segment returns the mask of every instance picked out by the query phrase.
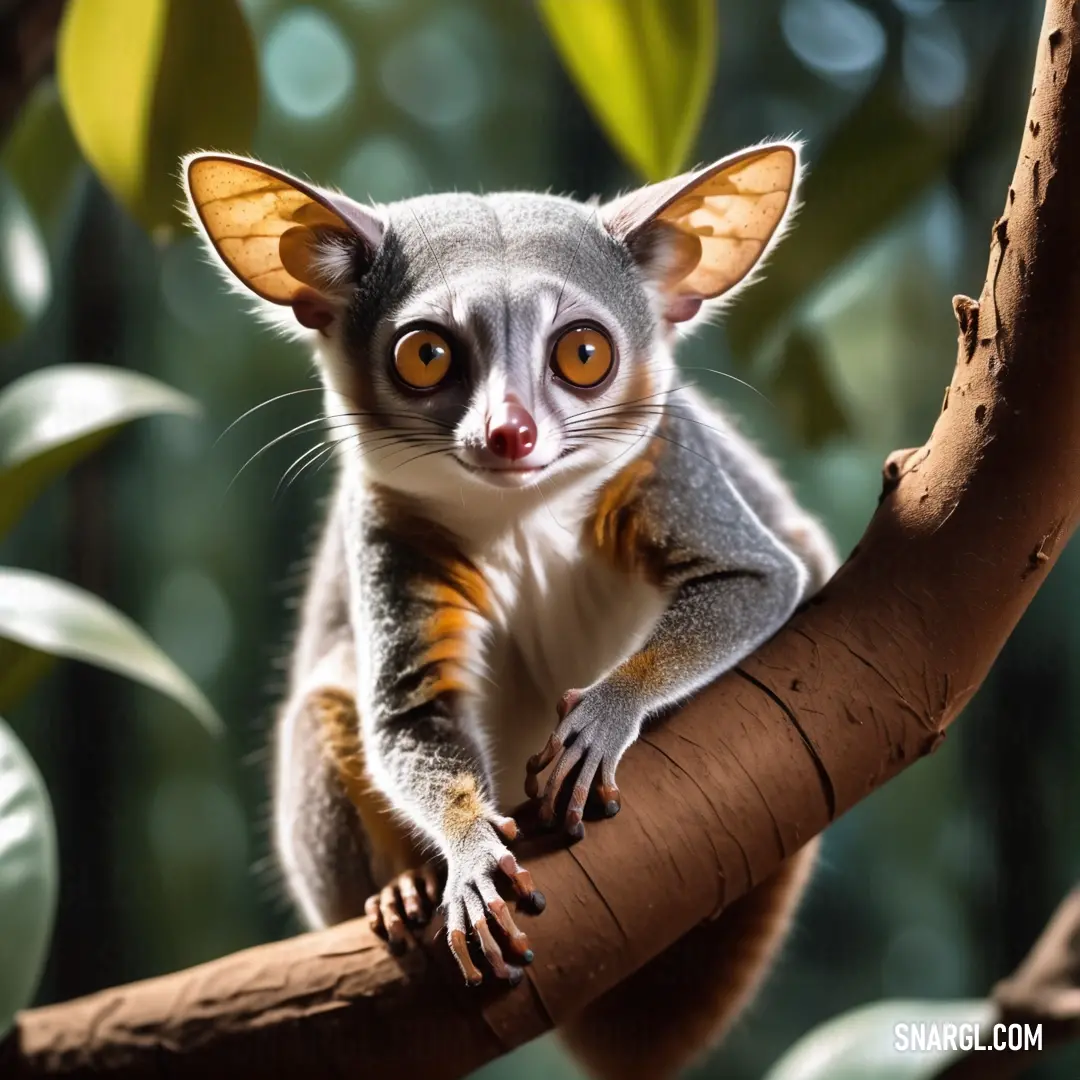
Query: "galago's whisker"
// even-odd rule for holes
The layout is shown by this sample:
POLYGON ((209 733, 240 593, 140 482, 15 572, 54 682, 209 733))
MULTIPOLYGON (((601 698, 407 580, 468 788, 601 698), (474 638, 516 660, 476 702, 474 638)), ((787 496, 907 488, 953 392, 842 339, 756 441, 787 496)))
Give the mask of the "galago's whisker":
POLYGON ((395 471, 399 468, 413 463, 425 457, 431 456, 435 454, 446 454, 450 451, 445 447, 440 447, 433 450, 429 450, 416 455, 404 461, 393 467, 390 471, 395 471))
MULTIPOLYGON (((402 419, 424 423, 447 430, 453 430, 453 425, 435 418, 412 413, 398 412, 384 412, 376 410, 357 410, 320 417, 326 420, 345 418, 361 419, 366 418, 379 418, 402 419)), ((289 391, 266 400, 248 409, 229 424, 215 440, 215 445, 219 442, 240 422, 266 406, 296 395, 314 392, 322 392, 325 388, 318 386, 289 391)))
POLYGON ((269 405, 287 398, 301 394, 313 392, 319 392, 325 389, 321 386, 317 386, 294 390, 280 394, 265 400, 245 411, 227 426, 216 439, 214 445, 221 441, 236 425, 257 411, 269 405))
POLYGON ((721 428, 707 423, 699 418, 671 411, 667 405, 657 405, 655 406, 642 406, 635 409, 627 410, 627 415, 631 416, 638 415, 649 415, 662 417, 667 416, 673 416, 681 421, 694 424, 712 431, 726 439, 730 437, 730 433, 721 428))
POLYGON ((569 427, 593 417, 602 415, 606 413, 624 410, 629 407, 665 395, 669 395, 687 388, 691 383, 669 389, 659 391, 623 402, 619 402, 584 410, 578 413, 563 424, 564 428, 569 427))
POLYGON ((274 446, 294 435, 312 427, 317 424, 325 422, 321 416, 297 425, 288 431, 274 438, 265 444, 247 459, 233 477, 226 489, 226 494, 230 491, 243 472, 257 459, 274 446))
POLYGON ((677 363, 660 368, 650 368, 660 374, 667 371, 677 371, 681 372, 688 371, 710 373, 733 381, 755 393, 770 405, 774 405, 771 399, 759 389, 749 382, 720 369, 696 365, 685 365, 677 363))
POLYGON ((333 441, 321 441, 308 449, 294 460, 283 473, 273 493, 272 500, 276 500, 283 486, 292 486, 288 478, 293 471, 299 467, 299 471, 303 471, 303 463, 313 454, 320 452, 323 448, 333 445, 333 441))
MULTIPOLYGON (((246 460, 233 477, 226 489, 226 494, 230 491, 243 472, 256 460, 273 447, 286 440, 320 425, 326 425, 326 431, 338 431, 348 427, 348 424, 335 424, 331 421, 346 419, 358 414, 335 414, 329 417, 320 416, 303 422, 268 441, 246 460)), ((386 425, 359 431, 349 438, 358 436, 364 437, 389 431, 398 436, 406 435, 434 439, 449 439, 447 432, 442 430, 430 431, 399 429, 386 425)), ((408 414, 397 414, 412 419, 422 419, 408 414)))
POLYGON ((632 450, 646 438, 646 434, 643 433, 629 443, 623 451, 614 458, 610 464, 613 464, 618 461, 632 450))
POLYGON ((553 324, 557 319, 561 308, 561 304, 567 283, 575 265, 587 230, 597 215, 595 211, 592 218, 586 218, 581 230, 558 294, 552 321, 553 324))
MULTIPOLYGON (((406 449, 427 445, 431 445, 438 440, 419 440, 406 438, 397 440, 386 447, 379 447, 390 451, 380 458, 380 464, 387 462, 396 454, 401 452, 406 449), (390 449, 397 444, 400 444, 397 449, 390 449)), ((436 447, 436 449, 444 449, 450 445, 450 440, 442 440, 436 447)))
MULTIPOLYGON (((657 438, 707 462, 711 465, 716 465, 713 460, 690 447, 666 435, 660 431, 638 426, 639 438, 645 438, 652 437, 657 438)), ((610 426, 599 426, 594 430, 603 432, 624 431, 627 429, 610 426)), ((589 435, 588 429, 582 434, 589 435)))
MULTIPOLYGON (((321 465, 332 459, 333 455, 339 444, 333 441, 319 444, 322 448, 301 465, 284 486, 287 491, 311 465, 317 462, 321 465)), ((275 499, 278 494, 275 490, 275 499)))

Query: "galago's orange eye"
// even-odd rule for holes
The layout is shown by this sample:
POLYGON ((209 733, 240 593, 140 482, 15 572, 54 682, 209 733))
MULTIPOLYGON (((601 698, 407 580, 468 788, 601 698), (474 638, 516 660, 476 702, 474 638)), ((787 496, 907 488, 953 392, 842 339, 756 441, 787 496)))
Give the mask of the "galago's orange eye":
POLYGON ((608 336, 594 327, 583 326, 566 331, 557 341, 552 358, 552 368, 557 375, 573 386, 579 388, 591 388, 602 382, 612 368, 614 351, 608 336))
POLYGON ((445 378, 450 368, 452 356, 450 345, 439 333, 428 329, 417 329, 404 334, 396 343, 393 356, 395 369, 398 375, 405 384, 414 389, 425 390, 434 388, 445 378))

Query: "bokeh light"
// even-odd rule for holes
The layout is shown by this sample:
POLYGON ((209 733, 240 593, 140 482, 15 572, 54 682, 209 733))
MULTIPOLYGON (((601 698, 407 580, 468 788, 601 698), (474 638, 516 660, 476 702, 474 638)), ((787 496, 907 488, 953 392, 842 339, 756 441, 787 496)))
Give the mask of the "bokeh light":
POLYGON ((869 10, 848 0, 787 0, 781 12, 781 25, 785 39, 796 56, 810 69, 826 77, 844 79, 872 72, 881 62, 885 54, 886 38, 880 22, 869 10))
POLYGON ((387 134, 366 138, 348 158, 341 169, 340 186, 354 198, 388 202, 424 193, 430 189, 431 183, 421 158, 403 138, 387 134))
POLYGON ((215 268, 211 268, 209 255, 204 251, 201 239, 193 235, 188 235, 169 245, 161 254, 160 285, 165 305, 170 315, 189 331, 202 335, 221 330, 228 323, 235 322, 236 300, 222 287, 223 277, 215 268))
POLYGON ((446 10, 397 41, 386 53, 380 65, 380 82, 388 98, 417 122, 436 129, 450 128, 476 118, 484 106, 488 82, 493 72, 485 74, 477 58, 478 47, 473 21, 461 13, 446 10))
POLYGON ((917 104, 931 108, 947 108, 956 104, 963 96, 967 83, 968 66, 962 43, 954 26, 946 18, 935 18, 918 25, 910 26, 904 36, 902 60, 904 77, 908 93, 917 104))
POLYGON ((283 13, 267 35, 263 50, 263 62, 266 82, 271 98, 283 112, 295 118, 309 120, 321 117, 339 107, 354 89, 356 74, 353 55, 335 23, 322 10, 312 7, 297 7, 283 13))
POLYGON ((148 622, 150 630, 163 649, 198 681, 208 681, 215 676, 228 657, 233 637, 232 616, 221 590, 208 575, 198 570, 179 569, 171 572, 162 583, 151 603, 148 622))

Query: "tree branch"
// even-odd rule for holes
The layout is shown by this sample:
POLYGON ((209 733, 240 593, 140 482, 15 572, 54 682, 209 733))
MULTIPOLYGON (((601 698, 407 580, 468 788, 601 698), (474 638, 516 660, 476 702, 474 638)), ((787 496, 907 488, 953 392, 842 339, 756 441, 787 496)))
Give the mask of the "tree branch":
POLYGON ((1014 973, 994 986, 990 996, 996 1010, 991 1024, 1024 1024, 1041 1026, 1043 1042, 1038 1050, 972 1051, 954 1061, 937 1075, 936 1080, 1005 1080, 1022 1075, 1043 1054, 1075 1040, 1080 1033, 1080 886, 1076 886, 1061 902, 1036 942, 1014 973))
POLYGON ((1080 89, 1079 29, 1072 0, 1047 0, 1027 125, 1004 214, 994 226, 987 280, 978 304, 960 297, 954 304, 961 329, 958 360, 944 408, 925 447, 894 462, 884 497, 861 543, 833 581, 764 648, 640 741, 620 768, 626 807, 616 820, 592 826, 584 845, 533 853, 530 866, 549 907, 527 927, 537 958, 521 987, 470 992, 461 986, 441 945, 396 961, 359 921, 238 954, 198 968, 22 1014, 0 1051, 0 1074, 10 1079, 92 1075, 121 1080, 166 1076, 284 1078, 412 1070, 432 1080, 451 1080, 560 1023, 775 869, 783 858, 876 788, 939 745, 947 727, 971 696, 1076 525, 1080 501, 1075 448, 1080 438, 1080 89))

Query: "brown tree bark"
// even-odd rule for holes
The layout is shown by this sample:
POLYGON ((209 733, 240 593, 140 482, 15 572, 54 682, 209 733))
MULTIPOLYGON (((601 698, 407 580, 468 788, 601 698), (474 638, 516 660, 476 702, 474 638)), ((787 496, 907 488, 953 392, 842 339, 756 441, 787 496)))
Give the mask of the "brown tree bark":
POLYGON ((1074 0, 1047 0, 1028 120, 1004 213, 993 228, 988 276, 979 303, 960 297, 953 301, 960 327, 958 360, 941 415, 924 447, 891 457, 884 496, 859 546, 833 581, 765 647, 640 741, 620 769, 626 807, 615 820, 591 826, 583 844, 533 853, 529 864, 549 907, 527 926, 537 957, 521 987, 470 992, 458 984, 441 944, 398 961, 359 922, 240 953, 198 968, 22 1014, 0 1051, 0 1074, 8 1079, 92 1075, 127 1080, 164 1076, 273 1078, 402 1073, 451 1080, 558 1024, 769 873, 783 858, 880 785, 934 749, 977 686, 1075 527, 1080 509, 1080 484, 1073 475, 1080 438, 1080 32, 1074 0))

